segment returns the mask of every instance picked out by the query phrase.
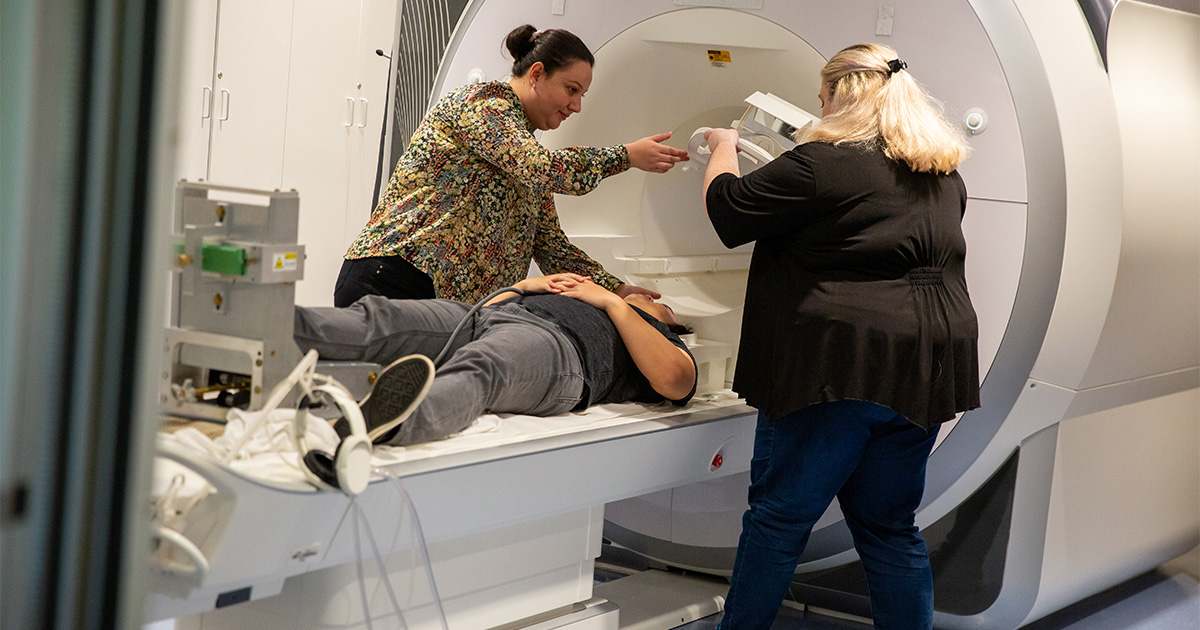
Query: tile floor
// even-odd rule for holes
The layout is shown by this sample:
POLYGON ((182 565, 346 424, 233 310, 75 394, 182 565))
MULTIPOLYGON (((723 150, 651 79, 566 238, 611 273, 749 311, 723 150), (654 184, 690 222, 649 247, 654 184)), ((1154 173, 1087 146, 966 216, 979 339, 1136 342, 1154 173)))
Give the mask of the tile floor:
MULTIPOLYGON (((1023 630, 1200 630, 1200 546, 1191 552, 1159 567, 1155 570, 1132 579, 1025 626, 1023 630)), ((772 630, 866 630, 872 626, 864 623, 784 607, 772 630)), ((719 614, 681 626, 679 630, 712 630, 719 621, 719 614)))

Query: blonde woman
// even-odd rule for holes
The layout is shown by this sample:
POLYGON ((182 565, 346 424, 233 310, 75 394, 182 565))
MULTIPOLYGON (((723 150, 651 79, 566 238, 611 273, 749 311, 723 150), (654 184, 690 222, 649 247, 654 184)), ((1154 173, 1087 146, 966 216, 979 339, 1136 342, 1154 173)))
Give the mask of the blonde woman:
POLYGON ((955 170, 968 153, 968 146, 890 48, 864 43, 839 51, 821 72, 822 120, 796 138, 801 145, 749 175, 739 178, 735 130, 714 130, 707 135, 712 154, 705 174, 704 199, 711 222, 726 247, 756 242, 749 277, 734 389, 759 411, 747 509, 721 629, 770 628, 815 522, 837 496, 865 570, 876 628, 887 630, 932 627, 933 589, 927 550, 913 519, 924 489, 925 467, 939 424, 979 404, 976 318, 964 277, 965 241, 960 226, 966 202, 965 184, 955 170))

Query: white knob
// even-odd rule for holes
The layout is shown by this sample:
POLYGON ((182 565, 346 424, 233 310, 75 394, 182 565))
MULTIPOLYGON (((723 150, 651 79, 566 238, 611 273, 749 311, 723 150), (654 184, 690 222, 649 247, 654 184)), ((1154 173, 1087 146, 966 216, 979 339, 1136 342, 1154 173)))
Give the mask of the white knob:
POLYGON ((476 68, 469 71, 467 79, 469 84, 476 84, 481 83, 485 81, 485 75, 483 69, 476 68))
POLYGON ((970 108, 964 114, 962 120, 963 128, 971 135, 978 135, 985 131, 988 123, 987 115, 985 111, 979 108, 970 108))
POLYGON ((704 137, 706 132, 710 130, 710 127, 699 127, 693 133, 689 140, 688 152, 691 159, 697 161, 702 164, 707 164, 711 152, 708 147, 704 137))

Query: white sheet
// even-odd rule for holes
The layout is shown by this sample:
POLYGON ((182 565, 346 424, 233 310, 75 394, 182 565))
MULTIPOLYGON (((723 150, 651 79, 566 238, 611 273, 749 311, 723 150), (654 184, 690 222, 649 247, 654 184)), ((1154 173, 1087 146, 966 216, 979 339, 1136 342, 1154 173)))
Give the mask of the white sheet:
MULTIPOLYGON (((508 414, 484 414, 464 431, 442 440, 406 447, 378 446, 373 451, 374 466, 385 466, 450 454, 664 417, 682 412, 692 412, 737 404, 740 400, 728 389, 696 397, 683 409, 667 403, 655 405, 628 403, 593 406, 581 412, 548 417, 508 414)), ((244 476, 269 482, 305 482, 292 437, 294 410, 275 410, 247 443, 240 456, 227 463, 230 469, 244 476)), ((218 461, 224 459, 229 450, 260 417, 261 413, 236 411, 231 414, 224 433, 214 440, 195 428, 185 428, 161 438, 218 461)), ((204 487, 204 481, 177 463, 158 457, 154 485, 154 496, 162 496, 174 482, 176 486, 172 491, 183 498, 204 487)), ((310 448, 333 452, 339 439, 328 422, 310 415, 307 433, 310 448)))

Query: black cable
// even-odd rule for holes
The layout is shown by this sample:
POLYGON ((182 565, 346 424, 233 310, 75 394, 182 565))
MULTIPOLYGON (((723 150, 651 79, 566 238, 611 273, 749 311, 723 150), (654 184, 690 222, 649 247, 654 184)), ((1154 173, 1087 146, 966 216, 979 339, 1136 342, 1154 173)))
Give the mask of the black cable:
POLYGON ((511 287, 505 287, 492 292, 476 303, 467 313, 451 333, 444 347, 433 361, 435 368, 439 366, 445 356, 448 352, 454 340, 458 335, 468 320, 476 316, 480 309, 492 299, 499 295, 508 292, 512 292, 524 297, 528 292, 511 287))

